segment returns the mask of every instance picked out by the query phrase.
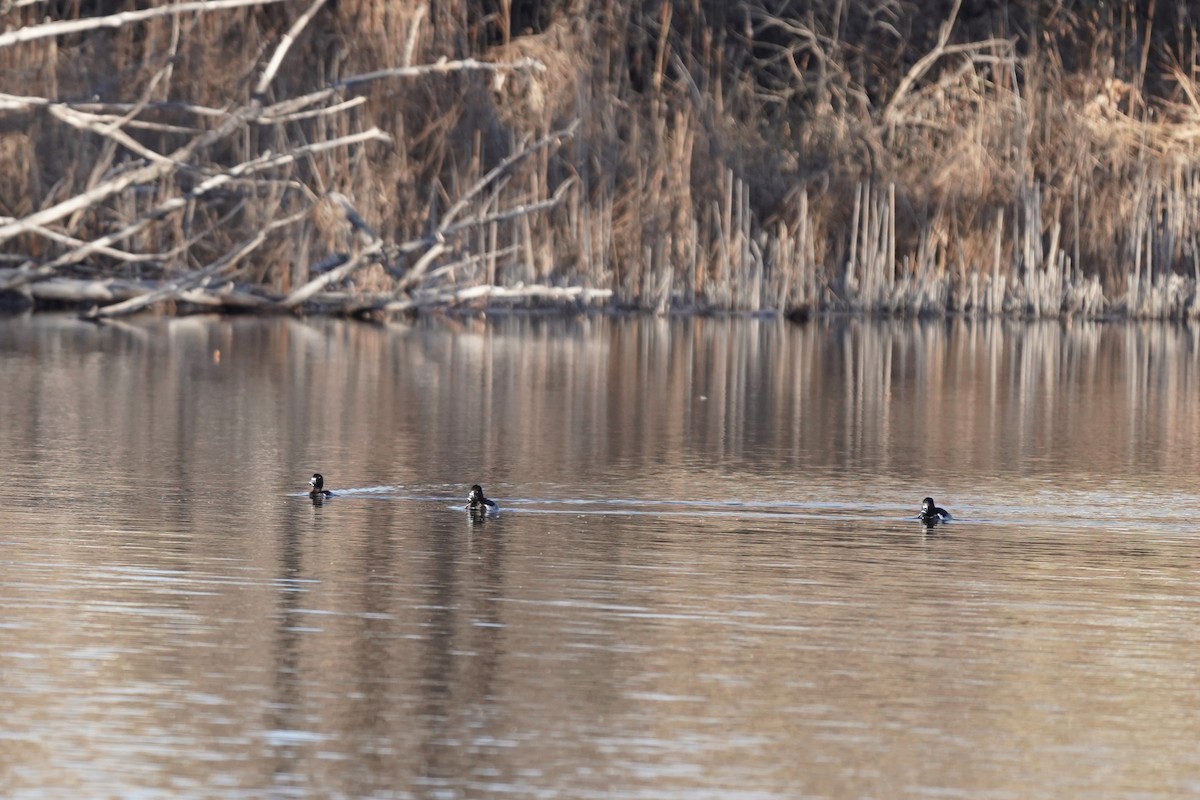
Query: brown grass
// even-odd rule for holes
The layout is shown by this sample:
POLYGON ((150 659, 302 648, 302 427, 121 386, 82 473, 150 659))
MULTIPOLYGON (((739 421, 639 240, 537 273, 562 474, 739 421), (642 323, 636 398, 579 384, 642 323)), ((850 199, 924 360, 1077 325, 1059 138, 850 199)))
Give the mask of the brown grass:
MULTIPOLYGON (((366 98, 351 110, 255 127, 204 156, 223 165, 380 126, 394 142, 331 150, 171 213, 119 246, 141 261, 96 257, 72 267, 74 276, 166 277, 213 263, 273 220, 310 208, 300 225, 281 229, 224 276, 282 294, 309 279, 309 266, 360 245, 327 197, 341 192, 385 242, 405 242, 429 233, 459 196, 500 161, 550 131, 581 123, 573 139, 522 162, 480 197, 474 216, 546 200, 571 181, 565 202, 551 210, 478 225, 457 237, 426 287, 535 284, 613 289, 617 305, 652 310, 818 311, 1175 317, 1198 314, 1200 93, 1189 6, 1126 1, 1093 12, 1030 2, 968 14, 951 2, 660 2, 341 2, 325 7, 300 37, 268 100, 299 96, 371 70, 471 57, 500 62, 531 56, 547 66, 541 73, 461 73, 379 81, 344 90, 332 102, 366 98)), ((265 59, 304 5, 287 3, 150 22, 0 48, 0 92, 40 96, 113 112, 145 102, 135 121, 204 130, 219 122, 194 107, 228 108, 247 101, 265 59)), ((135 160, 131 153, 39 109, 0 116, 0 215, 18 218, 82 191, 135 160)), ((183 172, 160 185, 139 187, 60 222, 56 232, 83 240, 120 228, 202 177, 183 172)), ((33 232, 4 243, 0 266, 47 262, 67 246, 33 232)), ((351 292, 386 294, 419 254, 356 272, 351 292)), ((127 126, 127 133, 160 154, 181 145, 188 133, 127 126)), ((9 23, 35 24, 43 11, 37 5, 8 11, 9 23)), ((124 3, 80 4, 69 8, 122 10, 124 3)))

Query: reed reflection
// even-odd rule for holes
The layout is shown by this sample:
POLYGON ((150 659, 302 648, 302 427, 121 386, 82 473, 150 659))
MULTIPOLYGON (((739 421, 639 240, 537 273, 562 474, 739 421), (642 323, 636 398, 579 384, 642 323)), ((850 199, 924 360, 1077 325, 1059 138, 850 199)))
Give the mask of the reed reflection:
POLYGON ((1199 381, 1197 331, 1184 325, 827 319, 800 326, 767 319, 549 319, 516 317, 487 322, 430 320, 386 329, 333 322, 156 320, 109 329, 50 319, 0 323, 6 414, 0 444, 16 458, 14 479, 43 495, 56 474, 104 474, 111 458, 127 471, 106 476, 105 491, 129 491, 130 512, 187 526, 197 509, 184 501, 162 507, 161 493, 184 495, 213 484, 212 469, 237 471, 237 485, 247 498, 261 497, 315 465, 337 470, 339 482, 461 487, 481 478, 504 496, 519 492, 590 498, 625 492, 669 498, 692 497, 694 470, 892 476, 1028 473, 1044 468, 1075 479, 1130 470, 1193 471, 1200 459, 1200 418, 1192 411, 1199 381), (85 448, 62 447, 64 436, 88 440, 85 448))

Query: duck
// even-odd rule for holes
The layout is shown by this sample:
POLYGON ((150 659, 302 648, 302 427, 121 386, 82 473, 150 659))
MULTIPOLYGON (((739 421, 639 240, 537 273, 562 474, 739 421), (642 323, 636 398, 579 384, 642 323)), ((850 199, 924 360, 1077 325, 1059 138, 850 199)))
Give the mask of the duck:
POLYGON ((314 473, 309 482, 311 489, 308 495, 313 498, 317 498, 334 497, 334 492, 323 488, 324 480, 323 476, 319 473, 314 473))
POLYGON ((482 488, 479 484, 474 484, 470 489, 468 496, 467 510, 474 514, 494 514, 499 512, 499 507, 494 501, 486 497, 482 488))
POLYGON ((918 516, 919 519, 928 524, 934 524, 952 519, 950 513, 946 510, 937 506, 932 497, 925 497, 922 502, 922 506, 921 511, 918 516))

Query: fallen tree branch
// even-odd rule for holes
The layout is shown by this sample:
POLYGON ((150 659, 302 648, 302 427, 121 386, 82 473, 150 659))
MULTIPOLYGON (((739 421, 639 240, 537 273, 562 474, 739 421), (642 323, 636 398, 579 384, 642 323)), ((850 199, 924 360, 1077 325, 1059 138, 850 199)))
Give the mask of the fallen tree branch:
MULTIPOLYGON (((101 245, 94 249, 95 253, 127 263, 148 263, 165 260, 171 256, 177 254, 186 244, 166 252, 138 254, 101 245)), ((90 247, 95 243, 79 239, 49 228, 40 228, 35 231, 39 236, 48 240, 74 248, 90 247)), ((16 286, 7 284, 4 278, 0 277, 0 289, 10 289, 16 286)))
POLYGON ((578 307, 610 303, 614 294, 613 290, 578 286, 555 286, 543 284, 517 284, 509 287, 481 285, 450 289, 420 290, 403 299, 393 299, 388 295, 367 296, 351 292, 332 292, 321 294, 320 299, 322 312, 335 315, 364 318, 450 308, 483 302, 486 306, 493 303, 502 305, 539 304, 578 307))
MULTIPOLYGON (((171 35, 163 64, 142 88, 133 108, 114 121, 102 126, 96 132, 108 139, 93 162, 92 170, 85 185, 88 189, 95 186, 112 167, 119 146, 123 146, 153 162, 162 158, 161 154, 142 146, 120 129, 139 116, 156 92, 159 85, 173 73, 174 61, 177 56, 180 36, 180 16, 171 16, 171 35)), ((73 214, 67 228, 74 231, 84 213, 80 211, 73 214)))
POLYGON ((569 178, 555 190, 554 194, 550 199, 533 203, 518 206, 499 212, 475 218, 459 223, 439 228, 439 233, 445 236, 452 235, 466 229, 495 222, 499 222, 523 216, 554 207, 560 204, 567 190, 573 186, 575 182, 574 178, 569 178))
MULTIPOLYGON (((139 298, 159 288, 151 282, 107 279, 54 278, 25 287, 24 293, 34 304, 75 305, 111 303, 139 298)), ((273 299, 239 288, 230 282, 217 286, 210 286, 185 289, 172 298, 179 302, 222 310, 268 310, 275 304, 273 299)), ((111 317, 101 316, 96 319, 106 319, 111 317)))
MULTIPOLYGON (((162 101, 150 103, 145 105, 146 110, 161 111, 182 111, 201 117, 223 118, 229 116, 231 112, 226 108, 219 108, 197 105, 180 101, 162 101)), ((68 103, 71 107, 81 111, 93 113, 123 115, 141 104, 106 102, 86 101, 88 102, 68 103)))
POLYGON ((310 110, 286 114, 275 114, 274 110, 279 104, 266 108, 262 118, 256 121, 258 125, 277 125, 304 120, 346 111, 367 103, 367 97, 359 96, 332 105, 310 110))
POLYGON ((555 193, 552 199, 524 205, 493 214, 476 218, 460 223, 439 228, 436 234, 436 243, 398 282, 393 292, 393 297, 399 297, 423 280, 428 269, 434 258, 447 250, 443 243, 445 239, 469 228, 524 216, 554 207, 560 204, 567 189, 573 184, 573 180, 567 180, 555 193))
POLYGON ((279 69, 284 59, 299 35, 327 0, 315 0, 301 16, 297 18, 282 37, 261 77, 255 88, 255 95, 260 97, 265 94, 279 69))
POLYGON ((552 144, 572 135, 579 125, 577 120, 566 128, 549 134, 522 150, 509 156, 472 185, 447 213, 439 226, 432 234, 389 248, 362 218, 348 199, 339 193, 332 193, 329 197, 341 206, 351 226, 364 235, 371 242, 365 249, 339 266, 315 277, 289 294, 279 305, 281 309, 293 310, 326 287, 344 280, 360 268, 381 260, 386 249, 393 255, 404 255, 427 248, 420 258, 397 282, 389 302, 368 301, 353 309, 353 313, 365 313, 385 306, 420 283, 437 257, 448 251, 447 240, 466 229, 532 214, 559 205, 574 180, 565 181, 550 199, 475 218, 455 224, 454 220, 470 201, 501 176, 507 174, 514 165, 552 144))
POLYGON ((178 164, 189 160, 194 152, 224 138, 261 112, 261 106, 254 102, 238 111, 218 127, 196 138, 167 156, 165 160, 131 170, 57 204, 11 223, 0 226, 0 244, 16 236, 44 226, 96 204, 135 185, 154 182, 177 168, 178 164))
MULTIPOLYGON (((568 188, 575 182, 571 179, 563 183, 556 191, 553 197, 547 200, 523 205, 453 225, 445 225, 437 230, 439 244, 433 249, 439 249, 435 255, 439 255, 447 249, 441 246, 440 242, 466 229, 525 216, 554 207, 560 204, 568 188)), ((400 281, 392 294, 397 297, 417 284, 424 276, 432 259, 426 254, 400 281)))
POLYGON ((219 259, 199 270, 191 272, 163 286, 112 305, 94 308, 82 315, 86 319, 96 319, 127 315, 159 302, 176 299, 236 263, 263 244, 270 232, 298 221, 307 216, 307 211, 274 222, 219 259))
POLYGON ((439 230, 445 231, 471 200, 500 176, 507 173, 517 164, 537 152, 564 139, 572 137, 581 123, 576 119, 567 127, 550 133, 523 149, 507 157, 470 187, 446 213, 442 218, 439 230))
POLYGON ((545 71, 545 65, 536 59, 523 58, 510 62, 484 62, 471 58, 452 61, 442 59, 432 64, 391 68, 352 76, 325 88, 277 103, 272 107, 277 114, 290 114, 340 94, 343 90, 366 83, 391 78, 407 78, 467 71, 508 72, 531 71, 545 71))
MULTIPOLYGON (((119 279, 97 279, 93 280, 63 277, 46 281, 22 288, 25 295, 37 301, 70 304, 113 302, 134 297, 152 288, 148 282, 127 281, 119 279)), ((5 278, 5 273, 16 271, 0 269, 0 279, 5 278)))
POLYGON ((379 259, 383 251, 383 242, 378 240, 339 266, 324 273, 302 285, 276 304, 280 310, 290 310, 294 309, 327 286, 344 280, 360 268, 379 259))
MULTIPOLYGON (((83 244, 45 264, 0 282, 0 290, 12 289, 21 284, 32 282, 53 276, 59 267, 74 263, 138 232, 154 221, 222 186, 252 174, 292 163, 301 157, 331 149, 371 141, 391 141, 389 137, 376 127, 363 132, 300 147, 283 154, 266 154, 238 165, 199 184, 186 194, 169 199, 153 209, 140 219, 120 230, 83 244)), ((23 223, 25 232, 40 232, 44 227, 30 225, 27 217, 16 222, 23 223)))
POLYGON ((510 287, 482 285, 450 291, 440 291, 429 293, 419 293, 410 299, 393 301, 383 305, 378 309, 390 313, 403 313, 428 308, 450 306, 478 300, 501 301, 512 303, 536 301, 562 303, 567 302, 584 305, 611 301, 614 290, 583 287, 561 287, 538 284, 528 285, 518 284, 510 287))
MULTIPOLYGON (((256 124, 271 125, 290 120, 289 116, 358 85, 390 78, 410 78, 433 74, 473 71, 502 72, 545 71, 545 65, 536 59, 523 58, 508 62, 484 62, 473 59, 449 61, 443 59, 433 64, 401 67, 375 71, 352 76, 319 90, 264 106, 261 117, 251 121, 256 124)), ((91 102, 67 103, 40 97, 23 96, 0 93, 0 110, 17 110, 61 104, 82 112, 123 115, 139 106, 131 103, 105 103, 91 102)), ((157 111, 182 111, 205 117, 229 117, 230 110, 175 101, 147 103, 145 109, 157 111)), ((365 101, 361 96, 338 103, 350 107, 365 101)), ((334 110, 334 106, 317 113, 334 110)), ((191 129, 178 129, 183 133, 191 129)))
POLYGON ((273 307, 275 298, 266 297, 240 289, 230 282, 220 287, 206 287, 202 289, 191 289, 183 292, 177 297, 178 302, 224 310, 251 310, 266 311, 273 307))
POLYGON ((431 282, 464 266, 490 258, 506 258, 523 249, 519 244, 513 244, 496 250, 480 253, 474 253, 450 263, 441 265, 436 269, 428 273, 426 282, 431 282))
POLYGON ((138 142, 110 121, 103 122, 95 119, 89 114, 71 109, 61 104, 50 104, 48 108, 51 115, 68 125, 109 139, 148 161, 177 167, 169 158, 154 151, 138 142))
POLYGON ((193 0, 193 1, 133 11, 122 12, 101 17, 94 17, 72 20, 63 20, 23 27, 0 35, 0 48, 41 39, 60 36, 105 28, 118 28, 125 25, 164 16, 185 14, 195 12, 200 13, 242 7, 275 4, 286 0, 193 0))
MULTIPOLYGON (((135 185, 154 182, 189 160, 194 153, 224 138, 263 114, 264 109, 261 98, 279 66, 292 41, 286 37, 277 47, 249 103, 236 111, 215 128, 196 137, 158 162, 135 169, 16 222, 0 226, 0 244, 33 228, 44 226, 96 204, 135 185)), ((186 3, 80 21, 101 24, 91 27, 104 27, 104 20, 118 20, 109 24, 118 27, 130 21, 168 13, 183 13, 188 9, 205 10, 280 2, 282 0, 206 0, 202 2, 186 3)), ((305 15, 288 32, 293 33, 312 17, 305 15)), ((0 47, 4 46, 4 35, 0 35, 0 47)), ((37 30, 51 25, 16 31, 37 30)), ((60 30, 54 36, 72 31, 60 30)), ((325 0, 317 0, 318 7, 325 0)))

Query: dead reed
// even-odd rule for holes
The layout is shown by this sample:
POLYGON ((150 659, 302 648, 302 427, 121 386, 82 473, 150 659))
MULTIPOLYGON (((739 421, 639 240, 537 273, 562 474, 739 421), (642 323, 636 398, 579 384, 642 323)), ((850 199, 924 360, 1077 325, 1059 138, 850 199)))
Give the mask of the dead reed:
POLYGON ((68 4, 75 17, 46 23, 37 4, 8 4, 0 43, 0 289, 40 302, 95 304, 100 316, 156 304, 379 316, 444 305, 605 305, 658 311, 816 312, 1174 318, 1200 316, 1200 170, 1197 158, 1200 94, 1189 10, 1126 0, 1068 15, 1032 2, 964 12, 958 0, 927 7, 897 2, 780 2, 546 3, 420 2, 255 0, 143 8, 131 2, 68 4))

